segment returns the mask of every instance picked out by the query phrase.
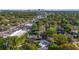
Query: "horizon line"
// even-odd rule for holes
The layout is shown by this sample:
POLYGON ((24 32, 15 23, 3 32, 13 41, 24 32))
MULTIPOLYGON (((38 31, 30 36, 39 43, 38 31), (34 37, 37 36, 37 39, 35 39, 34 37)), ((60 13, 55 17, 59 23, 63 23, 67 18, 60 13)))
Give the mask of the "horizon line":
POLYGON ((79 11, 79 9, 0 9, 0 11, 7 11, 5 10, 12 11, 39 11, 37 10, 42 11, 79 11))

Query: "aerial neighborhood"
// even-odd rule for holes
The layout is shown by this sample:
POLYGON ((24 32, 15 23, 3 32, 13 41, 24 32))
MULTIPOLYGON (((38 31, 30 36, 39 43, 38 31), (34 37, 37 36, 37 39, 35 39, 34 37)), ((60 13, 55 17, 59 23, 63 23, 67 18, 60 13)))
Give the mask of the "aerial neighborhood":
POLYGON ((0 15, 0 50, 79 50, 79 11, 56 11, 50 10, 52 11, 46 10, 32 10, 34 11, 28 10, 30 11, 26 10, 1 10, 0 15))

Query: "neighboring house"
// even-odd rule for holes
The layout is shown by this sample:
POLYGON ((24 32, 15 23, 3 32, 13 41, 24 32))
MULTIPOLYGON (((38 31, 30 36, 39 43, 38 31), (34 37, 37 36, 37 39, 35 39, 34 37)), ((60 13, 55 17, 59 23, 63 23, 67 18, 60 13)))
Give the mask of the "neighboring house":
POLYGON ((79 33, 75 30, 71 30, 70 34, 74 37, 78 37, 79 35, 79 33))
POLYGON ((30 39, 37 39, 38 38, 37 35, 28 35, 27 38, 30 39))
POLYGON ((37 22, 38 21, 34 18, 30 21, 33 23, 37 22))
POLYGON ((48 48, 49 42, 45 40, 40 40, 39 43, 40 48, 38 49, 44 50, 42 49, 47 50, 48 48))
POLYGON ((58 28, 57 30, 57 34, 64 34, 64 31, 63 30, 58 28))
POLYGON ((57 27, 57 34, 64 34, 64 32, 61 26, 59 24, 57 27))
POLYGON ((39 19, 44 18, 42 15, 38 15, 37 18, 39 19))
POLYGON ((73 19, 69 18, 68 19, 68 23, 73 24, 74 23, 73 19))
POLYGON ((34 24, 28 23, 26 24, 25 25, 25 26, 30 27, 34 24))
POLYGON ((28 23, 24 25, 23 28, 23 29, 27 30, 25 29, 31 29, 31 28, 33 24, 28 23))

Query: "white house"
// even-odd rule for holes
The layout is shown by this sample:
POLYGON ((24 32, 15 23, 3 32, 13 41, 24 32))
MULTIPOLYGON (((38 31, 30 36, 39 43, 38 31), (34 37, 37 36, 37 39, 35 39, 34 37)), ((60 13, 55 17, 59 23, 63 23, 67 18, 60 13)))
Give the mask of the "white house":
POLYGON ((46 49, 45 50, 49 48, 47 47, 49 43, 48 41, 44 40, 40 40, 39 45, 41 50, 42 49, 46 49))

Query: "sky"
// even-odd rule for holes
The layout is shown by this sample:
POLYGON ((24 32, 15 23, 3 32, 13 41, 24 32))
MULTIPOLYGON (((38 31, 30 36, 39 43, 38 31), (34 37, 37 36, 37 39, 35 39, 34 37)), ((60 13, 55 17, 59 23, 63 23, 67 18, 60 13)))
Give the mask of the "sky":
POLYGON ((0 0, 0 9, 79 9, 79 1, 77 0, 0 0))

